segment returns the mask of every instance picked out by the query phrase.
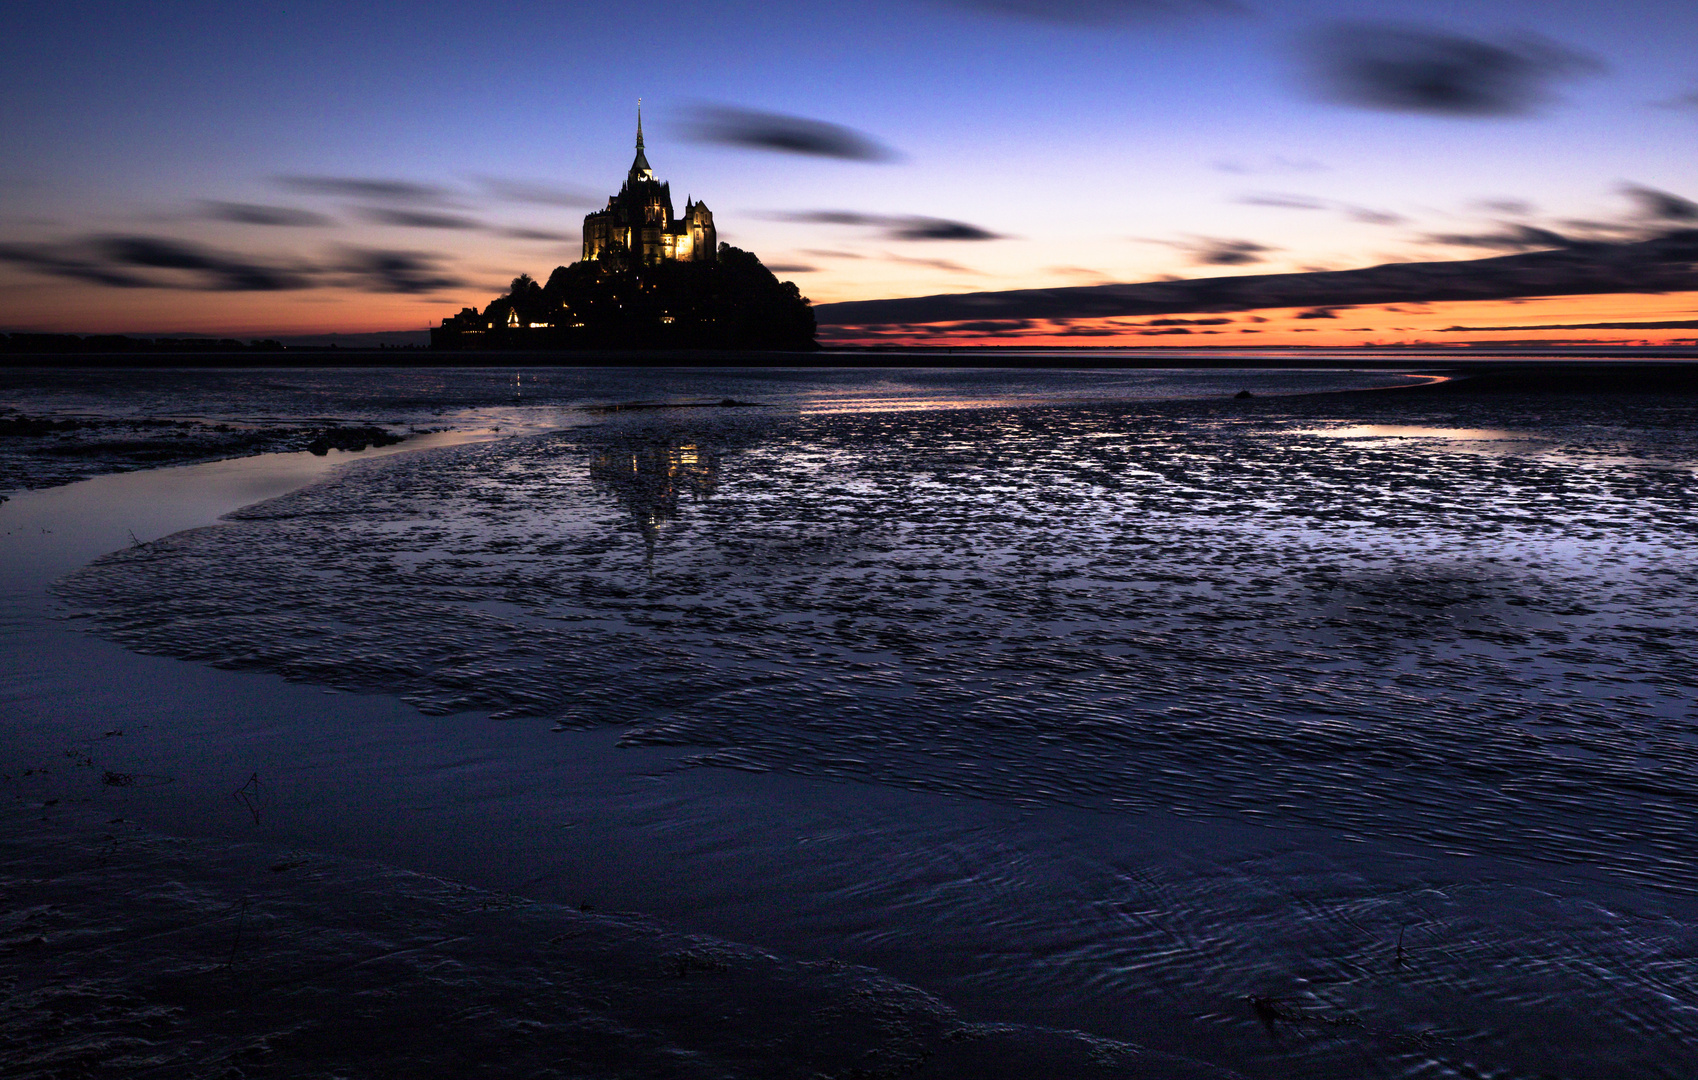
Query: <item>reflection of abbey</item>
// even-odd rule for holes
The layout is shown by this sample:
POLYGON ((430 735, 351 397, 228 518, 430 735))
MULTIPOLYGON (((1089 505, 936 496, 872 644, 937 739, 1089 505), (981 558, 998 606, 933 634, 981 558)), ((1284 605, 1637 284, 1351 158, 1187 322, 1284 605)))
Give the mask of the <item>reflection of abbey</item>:
POLYGON ((609 198, 606 209, 586 215, 583 226, 583 260, 593 260, 610 248, 621 248, 636 256, 641 265, 672 261, 715 261, 717 244, 712 214, 705 205, 688 198, 682 217, 675 218, 668 182, 658 182, 645 156, 640 111, 636 137, 636 155, 620 193, 609 198))
POLYGON ((609 451, 596 455, 590 462, 589 474, 593 482, 611 495, 633 515, 651 558, 663 524, 680 516, 682 495, 699 502, 714 495, 718 468, 718 456, 712 449, 692 443, 671 443, 632 450, 609 451))

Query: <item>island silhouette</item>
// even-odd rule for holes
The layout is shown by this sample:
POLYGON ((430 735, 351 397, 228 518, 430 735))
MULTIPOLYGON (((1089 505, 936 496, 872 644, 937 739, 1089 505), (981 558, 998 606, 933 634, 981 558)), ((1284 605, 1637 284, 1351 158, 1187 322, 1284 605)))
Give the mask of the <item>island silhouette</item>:
POLYGON ((635 156, 621 190, 584 219, 582 259, 555 269, 543 285, 525 273, 514 279, 508 292, 480 310, 469 306, 431 330, 431 345, 437 349, 706 348, 716 349, 815 349, 815 321, 811 304, 794 283, 781 281, 752 253, 718 242, 712 213, 705 204, 688 196, 683 216, 675 215, 668 182, 659 181, 646 158, 639 108, 635 156))

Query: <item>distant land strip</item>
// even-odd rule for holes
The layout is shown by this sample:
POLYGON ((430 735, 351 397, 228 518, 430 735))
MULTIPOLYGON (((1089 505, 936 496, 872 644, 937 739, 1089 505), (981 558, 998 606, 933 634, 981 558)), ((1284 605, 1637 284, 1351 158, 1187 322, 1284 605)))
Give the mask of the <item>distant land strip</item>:
POLYGON ((1698 289, 1698 230, 1687 229, 1635 242, 1580 242, 1564 248, 1477 259, 1385 264, 1362 269, 956 294, 824 304, 814 307, 820 325, 918 324, 989 319, 1078 319, 1202 312, 1254 311, 1262 309, 1491 300, 1570 295, 1679 292, 1698 289))

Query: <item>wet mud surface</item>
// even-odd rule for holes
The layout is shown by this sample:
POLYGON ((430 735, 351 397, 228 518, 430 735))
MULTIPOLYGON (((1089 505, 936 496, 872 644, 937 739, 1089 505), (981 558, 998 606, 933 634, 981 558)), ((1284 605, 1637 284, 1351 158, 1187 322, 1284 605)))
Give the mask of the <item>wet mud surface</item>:
POLYGON ((858 778, 1019 802, 1246 816, 1439 839, 1457 851, 1587 860, 1688 889, 1698 643, 1691 431, 1680 424, 1626 438, 1618 425, 1546 422, 1513 439, 1331 437, 1310 420, 1203 405, 1150 406, 793 417, 651 415, 567 432, 384 462, 236 514, 230 523, 119 551, 64 581, 59 591, 103 632, 132 647, 225 666, 259 667, 348 689, 400 693, 429 714, 476 708, 570 725, 625 724, 627 743, 701 746, 698 763, 858 778))
MULTIPOLYGON (((720 941, 670 932, 642 916, 568 909, 343 858, 154 836, 119 818, 100 820, 112 807, 9 807, 0 842, 0 886, 7 902, 0 918, 0 1046, 8 1076, 32 1080, 79 1076, 272 1077, 466 1076, 688 1078, 702 1077, 1055 1076, 1224 1080, 1231 1074, 1111 1040, 1013 1025, 974 1024, 922 991, 843 962, 795 962, 720 941)), ((6 777, 9 788, 28 787, 27 778, 6 777)))
MULTIPOLYGON (((822 903, 857 912, 846 955, 910 957, 939 949, 937 981, 1017 1002, 1052 1025, 1104 1032, 1253 1077, 1682 1077, 1698 1067, 1698 877, 1691 852, 1698 759, 1698 563, 1698 407, 1677 398, 1500 395, 1487 400, 1413 393, 821 412, 774 407, 618 412, 570 429, 356 464, 333 480, 242 510, 223 523, 114 552, 59 583, 58 594, 82 624, 135 650, 370 693, 398 694, 431 715, 490 710, 517 724, 616 729, 626 747, 676 747, 685 771, 848 782, 1042 814, 1079 811, 1104 823, 1093 841, 1028 827, 863 820, 805 836, 836 874, 822 903)), ((683 796, 655 810, 654 835, 700 828, 728 847, 761 845, 683 796)))
POLYGON ((268 453, 307 451, 322 456, 330 450, 357 451, 368 447, 393 445, 425 429, 394 428, 369 425, 258 423, 235 426, 220 422, 150 417, 43 417, 0 411, 0 493, 56 486, 99 475, 268 453))
POLYGON ((1231 393, 1239 385, 1254 384, 1259 392, 1398 384, 1408 377, 1373 372, 1193 372, 1178 380, 1172 372, 1087 372, 1066 380, 1032 380, 1017 372, 840 371, 660 370, 576 368, 443 370, 423 368, 315 369, 103 370, 27 368, 0 370, 0 494, 59 485, 111 473, 275 452, 345 450, 392 444, 412 434, 454 428, 570 424, 573 412, 665 407, 696 400, 749 405, 739 395, 789 407, 802 400, 816 407, 854 407, 882 399, 899 407, 954 403, 959 399, 1054 398, 1109 393, 1136 397, 1231 393))

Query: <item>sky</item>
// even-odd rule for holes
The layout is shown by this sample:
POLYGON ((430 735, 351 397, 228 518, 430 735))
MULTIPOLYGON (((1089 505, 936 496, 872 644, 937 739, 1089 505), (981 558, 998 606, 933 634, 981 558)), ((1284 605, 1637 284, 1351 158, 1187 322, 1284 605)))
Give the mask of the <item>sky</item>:
POLYGON ((616 8, 575 3, 13 3, 0 59, 0 331, 264 336, 418 330, 579 257, 582 217, 616 191, 631 161, 638 98, 642 99, 648 159, 676 196, 705 200, 725 241, 752 251, 817 303, 824 342, 1274 346, 1549 342, 1688 343, 1698 340, 1698 203, 1698 7, 1685 0, 871 0, 850 4, 624 2, 616 8), (997 294, 973 306, 858 303, 965 293, 997 294), (1408 271, 1369 287, 1323 275, 1388 265, 1408 271), (1062 292, 1117 283, 1156 283, 1153 292, 1062 292))

